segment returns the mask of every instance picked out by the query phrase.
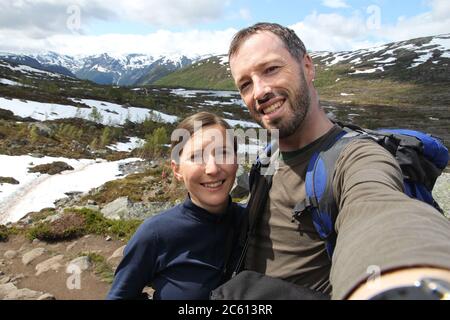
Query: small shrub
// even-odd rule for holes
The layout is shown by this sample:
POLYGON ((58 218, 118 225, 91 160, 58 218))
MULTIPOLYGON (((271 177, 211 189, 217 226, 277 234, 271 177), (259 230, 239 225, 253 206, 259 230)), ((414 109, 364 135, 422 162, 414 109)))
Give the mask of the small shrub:
POLYGON ((0 225, 0 242, 4 242, 8 241, 9 235, 9 233, 7 227, 3 225, 0 225))
POLYGON ((114 277, 114 272, 112 267, 111 267, 103 256, 97 253, 89 252, 85 252, 80 254, 80 256, 87 256, 94 266, 94 273, 99 276, 102 280, 110 284, 112 284, 114 277))
POLYGON ((31 228, 28 232, 28 238, 33 239, 37 238, 37 239, 49 242, 61 241, 66 240, 70 240, 81 236, 85 234, 85 218, 79 214, 73 213, 69 213, 64 215, 59 219, 50 223, 47 222, 38 224, 36 227, 31 228))

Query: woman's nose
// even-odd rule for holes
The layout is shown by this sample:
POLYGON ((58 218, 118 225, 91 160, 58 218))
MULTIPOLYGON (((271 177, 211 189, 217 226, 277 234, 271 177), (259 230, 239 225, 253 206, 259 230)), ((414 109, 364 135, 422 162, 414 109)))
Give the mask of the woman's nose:
POLYGON ((205 173, 209 175, 213 175, 218 173, 220 170, 220 168, 217 163, 216 160, 215 156, 212 155, 208 157, 205 168, 205 173))

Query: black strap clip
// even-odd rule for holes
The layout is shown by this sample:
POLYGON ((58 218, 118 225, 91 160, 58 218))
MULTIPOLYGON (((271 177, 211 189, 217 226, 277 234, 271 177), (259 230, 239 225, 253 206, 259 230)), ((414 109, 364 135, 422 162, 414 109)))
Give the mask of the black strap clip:
POLYGON ((313 209, 318 207, 318 203, 315 197, 306 197, 305 199, 297 203, 293 209, 292 222, 295 222, 295 220, 300 221, 299 219, 304 212, 311 212, 312 210, 313 209))

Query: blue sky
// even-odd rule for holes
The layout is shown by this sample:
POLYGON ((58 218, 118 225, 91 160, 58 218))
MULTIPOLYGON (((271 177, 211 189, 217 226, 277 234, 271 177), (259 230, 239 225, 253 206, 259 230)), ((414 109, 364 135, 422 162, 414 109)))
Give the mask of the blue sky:
POLYGON ((379 45, 388 42, 410 39, 416 37, 450 33, 450 0, 305 0, 301 1, 251 0, 111 0, 107 2, 98 0, 1 0, 0 5, 0 51, 33 52, 49 50, 69 54, 92 54, 106 52, 113 54, 133 53, 166 54, 182 54, 193 55, 215 53, 225 53, 231 37, 238 29, 260 21, 276 22, 293 28, 311 51, 335 51, 350 50, 379 45))
MULTIPOLYGON (((424 12, 429 8, 427 1, 421 0, 365 0, 331 1, 331 3, 337 3, 341 2, 349 7, 330 7, 325 1, 319 0, 296 1, 288 0, 234 0, 224 4, 221 16, 216 19, 212 19, 209 21, 196 21, 188 27, 203 30, 220 30, 228 28, 241 28, 253 23, 261 21, 268 21, 275 22, 286 25, 294 24, 300 21, 313 12, 323 13, 325 14, 336 13, 346 16, 350 16, 356 12, 369 16, 366 9, 374 5, 379 7, 381 11, 381 22, 387 24, 394 24, 399 17, 412 17, 424 12)), ((89 29, 91 34, 99 35, 113 32, 124 34, 130 33, 144 35, 148 33, 157 31, 162 26, 140 21, 114 21, 96 20, 89 29)), ((170 22, 164 25, 164 29, 175 31, 183 31, 186 27, 170 22)))

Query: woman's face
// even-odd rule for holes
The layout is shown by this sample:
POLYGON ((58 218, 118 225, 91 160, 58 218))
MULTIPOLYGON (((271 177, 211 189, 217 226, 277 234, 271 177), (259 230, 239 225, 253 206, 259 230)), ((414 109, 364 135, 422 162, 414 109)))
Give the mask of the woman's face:
POLYGON ((183 181, 190 195, 191 199, 196 205, 205 209, 212 213, 219 213, 224 211, 228 204, 228 196, 234 182, 238 166, 236 156, 234 152, 234 145, 232 137, 227 137, 225 129, 219 125, 208 126, 196 131, 190 138, 185 145, 180 156, 179 164, 172 160, 172 168, 175 176, 179 181, 183 181))

